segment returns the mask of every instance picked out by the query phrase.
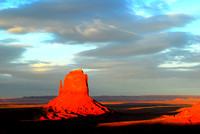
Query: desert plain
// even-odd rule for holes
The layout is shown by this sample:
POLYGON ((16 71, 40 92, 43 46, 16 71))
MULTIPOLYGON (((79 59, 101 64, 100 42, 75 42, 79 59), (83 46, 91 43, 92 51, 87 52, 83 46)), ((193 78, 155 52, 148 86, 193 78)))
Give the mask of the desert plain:
POLYGON ((102 115, 94 116, 85 116, 67 119, 57 120, 38 120, 38 117, 43 114, 45 114, 45 110, 43 107, 47 102, 55 96, 28 97, 18 98, 2 98, 0 101, 0 133, 64 133, 98 133, 123 133, 148 132, 152 132, 156 133, 177 131, 182 132, 194 132, 200 130, 200 125, 192 125, 188 124, 184 125, 181 125, 166 123, 162 120, 164 115, 175 115, 180 112, 186 108, 190 107, 195 103, 199 102, 200 96, 166 96, 162 96, 156 95, 158 96, 99 96, 93 97, 105 106, 114 111, 114 113, 110 113, 102 115))

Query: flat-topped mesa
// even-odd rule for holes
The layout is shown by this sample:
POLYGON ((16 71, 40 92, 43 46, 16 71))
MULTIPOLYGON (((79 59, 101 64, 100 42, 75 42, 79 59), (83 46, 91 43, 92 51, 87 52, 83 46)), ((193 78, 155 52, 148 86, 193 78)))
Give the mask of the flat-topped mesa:
POLYGON ((84 116, 91 115, 99 115, 107 113, 112 111, 110 110, 106 107, 97 102, 90 97, 89 98, 88 79, 87 74, 84 74, 82 70, 78 69, 79 70, 74 70, 67 74, 64 80, 64 84, 62 87, 62 81, 60 81, 59 92, 59 96, 49 102, 46 106, 43 107, 47 109, 47 113, 46 115, 41 117, 40 119, 43 120, 49 119, 54 120, 65 118, 66 119, 72 117, 84 116))
POLYGON ((76 95, 89 96, 88 91, 88 78, 86 73, 85 75, 81 69, 77 69, 77 70, 70 71, 70 73, 66 75, 64 82, 64 86, 62 86, 62 79, 60 82, 59 96, 62 95, 76 95))

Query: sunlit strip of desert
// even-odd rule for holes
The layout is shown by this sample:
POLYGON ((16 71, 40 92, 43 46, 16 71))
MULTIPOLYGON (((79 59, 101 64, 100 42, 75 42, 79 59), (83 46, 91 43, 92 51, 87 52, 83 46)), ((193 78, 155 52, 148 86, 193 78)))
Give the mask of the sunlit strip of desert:
POLYGON ((106 102, 101 102, 101 104, 106 104, 104 105, 108 104, 110 105, 114 104, 118 104, 133 103, 148 103, 163 104, 194 104, 198 102, 200 102, 200 99, 188 98, 189 99, 175 98, 177 99, 169 100, 162 100, 158 101, 160 100, 150 101, 143 100, 135 101, 120 101, 114 102, 116 101, 106 102))
MULTIPOLYGON (((191 105, 196 103, 199 102, 200 102, 200 99, 195 99, 191 98, 185 99, 179 98, 175 98, 177 99, 169 100, 164 100, 158 101, 160 100, 152 101, 141 100, 139 101, 100 101, 101 104, 106 105, 116 105, 132 103, 141 103, 158 104, 181 104, 179 105, 184 104, 191 104, 191 105)), ((35 107, 42 107, 46 104, 32 104, 33 103, 35 102, 29 102, 30 104, 27 105, 27 102, 20 102, 14 101, 16 102, 1 102, 0 104, 0 108, 18 108, 35 107), (32 105, 30 105, 31 103, 32 105)), ((129 109, 133 109, 131 110, 136 109, 148 108, 161 107, 170 107, 168 106, 152 106, 150 107, 138 107, 128 108, 129 109)), ((4 99, 3 97, 2 99, 4 99)))
POLYGON ((0 105, 0 109, 14 108, 31 108, 42 107, 45 105, 15 105, 9 104, 11 105, 0 105))
POLYGON ((165 120, 165 118, 156 118, 154 119, 146 120, 132 121, 122 121, 118 122, 104 123, 100 123, 96 126, 99 127, 112 127, 127 126, 131 125, 144 124, 152 124, 159 123, 163 123, 163 120, 165 120))

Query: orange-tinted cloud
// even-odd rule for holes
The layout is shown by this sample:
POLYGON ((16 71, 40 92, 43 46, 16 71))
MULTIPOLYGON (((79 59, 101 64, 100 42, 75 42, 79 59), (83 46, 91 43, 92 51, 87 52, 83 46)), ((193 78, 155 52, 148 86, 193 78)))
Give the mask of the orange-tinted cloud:
POLYGON ((54 69, 51 67, 59 66, 63 66, 67 64, 63 64, 51 63, 45 63, 39 62, 41 63, 35 63, 30 65, 30 68, 31 66, 33 71, 39 71, 37 72, 44 71, 48 71, 54 69))
POLYGON ((15 28, 11 28, 6 31, 8 33, 16 33, 14 34, 19 33, 25 32, 25 28, 21 27, 13 27, 15 28))

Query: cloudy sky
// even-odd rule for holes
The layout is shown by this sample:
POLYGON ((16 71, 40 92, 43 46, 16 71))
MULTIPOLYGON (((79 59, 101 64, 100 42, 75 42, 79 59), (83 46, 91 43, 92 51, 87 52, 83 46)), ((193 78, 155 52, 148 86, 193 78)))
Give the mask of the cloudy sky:
POLYGON ((166 94, 181 94, 200 95, 200 34, 199 30, 200 20, 200 1, 196 0, 22 0, 18 1, 14 0, 0 0, 0 97, 18 97, 27 96, 54 95, 58 95, 59 80, 64 78, 67 73, 72 70, 82 68, 84 72, 88 74, 89 80, 90 95, 133 95, 166 94))

